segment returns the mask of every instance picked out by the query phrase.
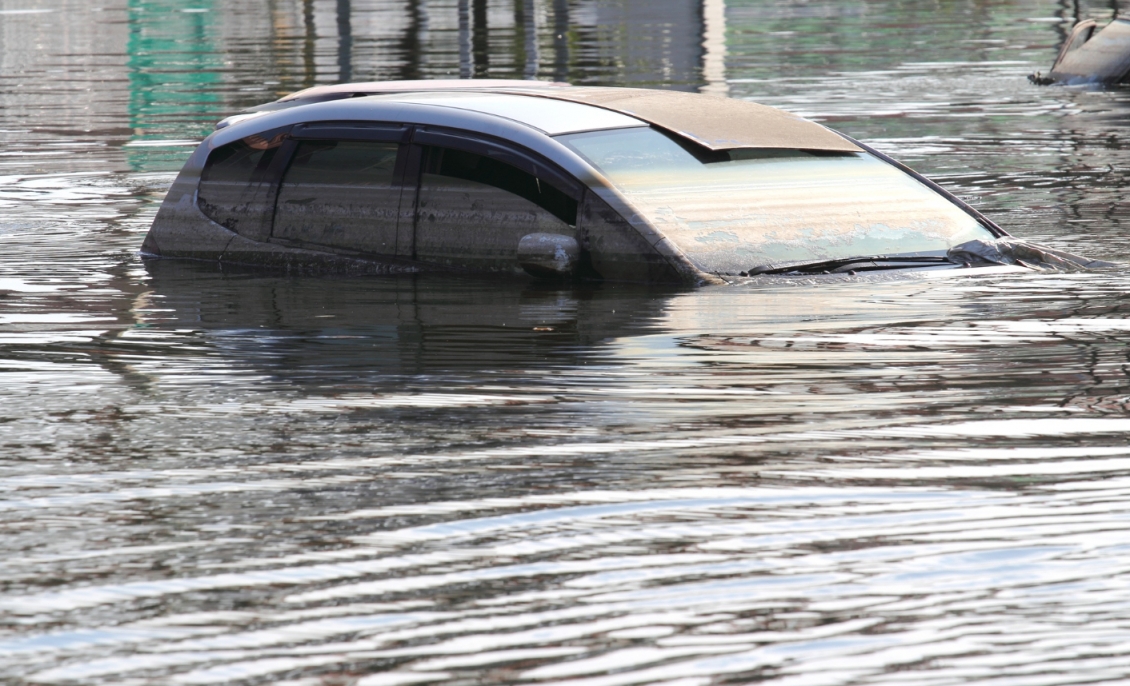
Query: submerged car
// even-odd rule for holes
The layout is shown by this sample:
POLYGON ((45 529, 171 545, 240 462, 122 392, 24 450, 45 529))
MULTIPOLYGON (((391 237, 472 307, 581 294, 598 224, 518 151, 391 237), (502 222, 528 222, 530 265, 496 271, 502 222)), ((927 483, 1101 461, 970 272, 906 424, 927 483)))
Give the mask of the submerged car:
POLYGON ((839 273, 894 269, 949 269, 994 264, 1096 266, 1100 263, 1014 241, 998 226, 939 186, 856 140, 784 111, 734 99, 662 90, 584 87, 524 81, 438 81, 349 84, 309 89, 220 122, 189 159, 169 191, 144 242, 142 255, 216 260, 227 263, 374 272, 449 270, 507 273, 537 277, 718 284, 754 275, 839 273))
POLYGON ((1049 73, 1045 76, 1038 73, 1029 76, 1029 80, 1039 85, 1046 85, 1054 83, 1069 84, 1098 84, 1110 86, 1126 83, 1130 78, 1130 19, 1116 18, 1100 30, 1094 20, 1089 19, 1078 22, 1065 40, 1049 73))

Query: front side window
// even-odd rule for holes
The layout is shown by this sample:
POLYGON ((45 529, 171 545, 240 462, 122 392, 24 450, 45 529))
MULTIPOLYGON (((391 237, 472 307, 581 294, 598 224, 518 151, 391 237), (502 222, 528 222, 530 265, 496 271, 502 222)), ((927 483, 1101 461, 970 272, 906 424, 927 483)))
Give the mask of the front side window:
POLYGON ((530 201, 569 225, 576 225, 577 202, 553 185, 513 166, 492 158, 461 150, 432 147, 427 149, 425 173, 470 181, 494 187, 530 201))
POLYGON ((395 168, 400 146, 394 142, 331 140, 307 140, 299 142, 279 189, 273 236, 278 238, 313 244, 391 256, 396 254, 397 225, 401 188, 395 181, 395 168))
POLYGON ((970 215, 911 176, 867 153, 824 153, 795 150, 737 150, 702 159, 656 129, 643 127, 557 137, 603 172, 636 208, 705 272, 732 274, 767 265, 876 255, 941 253, 956 245, 975 239, 992 240, 994 236, 970 215))
POLYGON ((496 159, 462 150, 435 146, 424 146, 422 158, 414 252, 417 259, 484 268, 517 269, 517 246, 523 235, 538 232, 573 234, 577 213, 576 200, 545 180, 496 159))
POLYGON ((197 198, 198 206, 205 215, 222 226, 241 234, 258 237, 270 219, 271 184, 266 174, 284 139, 284 134, 279 131, 251 136, 219 147, 211 152, 202 172, 197 198))

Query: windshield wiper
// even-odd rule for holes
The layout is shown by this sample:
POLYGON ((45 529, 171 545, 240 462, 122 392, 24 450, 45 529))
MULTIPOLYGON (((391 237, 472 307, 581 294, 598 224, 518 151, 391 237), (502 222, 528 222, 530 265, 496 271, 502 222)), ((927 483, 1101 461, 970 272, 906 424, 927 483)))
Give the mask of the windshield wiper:
POLYGON ((756 267, 739 275, 743 276, 782 274, 815 274, 848 273, 906 268, 928 265, 961 265, 945 256, 906 256, 891 255, 887 256, 867 256, 826 260, 776 267, 770 266, 756 267))

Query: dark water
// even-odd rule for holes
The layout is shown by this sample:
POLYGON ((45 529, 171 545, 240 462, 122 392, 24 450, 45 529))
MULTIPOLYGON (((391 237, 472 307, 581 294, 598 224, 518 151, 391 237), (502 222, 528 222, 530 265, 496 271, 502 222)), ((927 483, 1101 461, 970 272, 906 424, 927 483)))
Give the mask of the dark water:
POLYGON ((176 169, 217 118, 304 86, 341 80, 472 75, 707 89, 782 107, 831 124, 931 174, 1018 235, 1099 258, 1130 261, 1126 197, 1130 92, 1030 87, 1024 75, 1049 67, 1064 31, 1078 15, 1109 19, 1111 3, 968 1, 738 1, 710 4, 543 0, 500 2, 232 0, 0 0, 0 679, 3 683, 368 685, 421 683, 720 684, 1107 684, 1130 679, 1130 271, 798 282, 693 290, 606 286, 569 290, 437 277, 293 278, 179 262, 142 263, 136 250, 176 169))

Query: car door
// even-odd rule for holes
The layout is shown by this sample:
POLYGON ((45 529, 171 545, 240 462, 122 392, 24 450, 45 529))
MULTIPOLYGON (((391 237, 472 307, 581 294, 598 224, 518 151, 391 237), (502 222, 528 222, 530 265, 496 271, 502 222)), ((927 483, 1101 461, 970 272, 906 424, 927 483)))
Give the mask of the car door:
POLYGON ((413 136, 411 167, 418 180, 414 221, 410 234, 403 224, 399 244, 402 257, 449 266, 500 271, 518 271, 517 248, 521 237, 533 233, 551 233, 575 236, 578 201, 582 196, 582 186, 530 152, 513 145, 462 132, 417 129, 413 136))
POLYGON ((406 126, 328 123, 298 125, 290 132, 295 148, 279 187, 276 205, 272 239, 287 244, 390 257, 397 255, 397 231, 402 189, 405 141, 410 130, 406 126))

